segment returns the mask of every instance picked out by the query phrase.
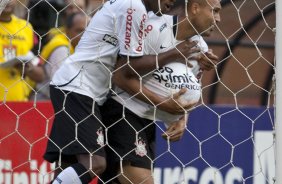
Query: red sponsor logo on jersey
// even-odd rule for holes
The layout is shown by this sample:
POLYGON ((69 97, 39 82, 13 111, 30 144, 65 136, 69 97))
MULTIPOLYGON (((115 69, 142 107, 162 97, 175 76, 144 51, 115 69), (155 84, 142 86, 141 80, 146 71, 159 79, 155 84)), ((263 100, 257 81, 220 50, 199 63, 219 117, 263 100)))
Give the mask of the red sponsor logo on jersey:
POLYGON ((147 25, 147 26, 144 31, 145 33, 144 37, 148 36, 146 35, 149 34, 149 32, 153 29, 153 25, 147 25))
POLYGON ((132 15, 134 10, 130 8, 127 10, 126 23, 125 39, 125 47, 126 49, 130 48, 131 37, 132 21, 133 17, 132 15))
POLYGON ((136 50, 140 52, 142 51, 143 47, 143 43, 144 29, 145 31, 144 27, 146 19, 146 14, 143 14, 142 19, 140 23, 140 25, 138 35, 138 46, 136 50))

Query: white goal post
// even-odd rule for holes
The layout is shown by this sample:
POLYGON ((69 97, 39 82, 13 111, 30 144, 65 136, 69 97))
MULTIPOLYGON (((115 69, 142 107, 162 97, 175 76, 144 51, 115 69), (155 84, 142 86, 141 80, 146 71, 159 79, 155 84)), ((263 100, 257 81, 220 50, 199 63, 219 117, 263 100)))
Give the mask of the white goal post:
POLYGON ((281 173, 282 169, 282 157, 281 159, 282 151, 282 112, 281 114, 282 108, 282 72, 281 74, 282 68, 282 56, 281 52, 282 48, 282 1, 280 0, 276 0, 276 34, 275 47, 276 73, 275 71, 276 79, 276 103, 275 107, 276 107, 275 113, 276 117, 275 119, 276 143, 276 184, 282 184, 282 177, 281 173))

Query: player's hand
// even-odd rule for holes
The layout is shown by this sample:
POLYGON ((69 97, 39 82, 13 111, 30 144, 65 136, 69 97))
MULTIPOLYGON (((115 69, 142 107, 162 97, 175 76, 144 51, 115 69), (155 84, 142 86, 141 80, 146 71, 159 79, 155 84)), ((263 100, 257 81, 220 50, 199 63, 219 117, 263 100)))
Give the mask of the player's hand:
POLYGON ((196 106, 197 102, 196 103, 192 103, 188 101, 184 101, 179 98, 186 93, 188 89, 186 88, 182 88, 182 89, 177 92, 178 93, 173 94, 173 98, 177 103, 178 104, 182 107, 181 108, 185 109, 185 112, 190 112, 193 108, 194 107, 196 106))
POLYGON ((177 121, 171 123, 169 127, 167 129, 162 135, 163 138, 172 142, 174 142, 180 140, 183 136, 185 131, 187 119, 186 117, 188 116, 183 116, 182 118, 177 121))
POLYGON ((214 67, 218 62, 219 59, 217 55, 216 56, 210 48, 208 51, 209 52, 204 53, 200 53, 193 56, 190 58, 197 60, 199 64, 201 69, 204 70, 208 71, 214 68, 214 67))
POLYGON ((188 58, 190 58, 194 55, 199 55, 201 50, 198 46, 197 48, 197 42, 195 41, 186 40, 182 42, 175 47, 177 48, 180 55, 182 55, 182 59, 178 60, 185 64, 189 67, 191 68, 194 66, 189 63, 188 58))
POLYGON ((175 93, 175 94, 164 102, 159 105, 159 109, 160 109, 166 112, 176 115, 182 115, 186 113, 187 112, 191 111, 193 108, 197 103, 192 103, 192 104, 187 101, 184 101, 179 98, 188 90, 186 88, 182 88, 179 92, 175 93))

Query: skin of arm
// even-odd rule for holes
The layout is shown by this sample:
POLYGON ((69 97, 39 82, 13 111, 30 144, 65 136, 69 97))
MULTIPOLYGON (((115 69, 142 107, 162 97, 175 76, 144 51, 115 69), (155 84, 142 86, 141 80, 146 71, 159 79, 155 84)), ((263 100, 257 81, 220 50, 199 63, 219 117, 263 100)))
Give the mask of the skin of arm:
POLYGON ((137 77, 132 77, 130 78, 125 75, 125 71, 131 70, 129 66, 122 62, 124 60, 118 60, 116 65, 116 69, 114 73, 113 74, 113 82, 120 88, 124 90, 128 93, 132 95, 136 95, 135 97, 149 104, 157 106, 160 109, 164 111, 168 112, 172 114, 183 114, 185 113, 187 109, 189 109, 195 105, 196 104, 189 104, 179 103, 181 102, 177 100, 182 94, 186 92, 187 89, 183 88, 179 92, 175 94, 171 97, 165 98, 161 97, 148 89, 142 85, 142 81, 137 77))
POLYGON ((141 75, 146 74, 173 61, 181 59, 185 60, 186 56, 180 53, 187 53, 189 56, 194 53, 200 51, 200 49, 194 46, 198 43, 189 41, 185 41, 178 45, 177 44, 177 48, 157 55, 145 55, 141 57, 130 57, 122 56, 117 59, 116 68, 113 74, 113 82, 120 88, 128 93, 132 95, 138 95, 135 97, 149 104, 156 105, 159 109, 163 110, 172 114, 184 114, 185 110, 191 108, 191 104, 182 104, 176 100, 181 96, 181 94, 185 93, 186 89, 181 89, 178 93, 174 94, 172 98, 163 98, 157 95, 146 88, 142 84, 140 78, 141 75), (142 93, 139 92, 142 91, 142 93))
POLYGON ((186 56, 184 56, 180 53, 178 48, 186 48, 186 52, 190 55, 193 53, 199 53, 189 58, 198 60, 202 69, 207 71, 212 69, 217 61, 218 57, 212 53, 212 51, 205 54, 199 52, 199 48, 194 47, 196 42, 185 41, 179 44, 177 48, 157 55, 145 55, 141 57, 132 57, 120 56, 117 60, 113 77, 114 83, 120 88, 128 93, 132 95, 139 94, 135 97, 145 102, 153 105, 157 105, 160 109, 173 114, 183 114, 184 110, 192 108, 191 104, 184 104, 179 102, 178 99, 184 92, 185 94, 186 89, 181 89, 178 93, 174 94, 172 98, 165 99, 160 97, 146 88, 142 85, 141 80, 142 75, 146 74, 155 70, 156 68, 161 67, 173 61, 181 59, 181 57, 184 61, 186 56), (142 93, 139 92, 142 90, 142 93))
POLYGON ((133 70, 129 70, 125 71, 125 75, 129 78, 133 76, 136 77, 136 75, 143 75, 154 70, 159 67, 162 67, 167 64, 174 61, 178 60, 187 64, 186 62, 186 58, 190 57, 192 54, 200 52, 200 48, 195 47, 197 43, 196 42, 187 40, 179 44, 178 44, 176 48, 166 52, 158 54, 159 55, 144 55, 141 57, 135 57, 137 58, 124 56, 118 58, 118 62, 125 63, 123 64, 127 63, 133 70))

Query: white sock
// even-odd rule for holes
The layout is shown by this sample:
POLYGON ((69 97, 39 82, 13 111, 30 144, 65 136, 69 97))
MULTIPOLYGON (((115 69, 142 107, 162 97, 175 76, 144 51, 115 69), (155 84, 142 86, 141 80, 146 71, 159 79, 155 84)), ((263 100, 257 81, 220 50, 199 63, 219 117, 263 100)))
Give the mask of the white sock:
POLYGON ((52 184, 82 184, 82 183, 78 175, 72 167, 68 167, 62 171, 55 179, 52 184))

